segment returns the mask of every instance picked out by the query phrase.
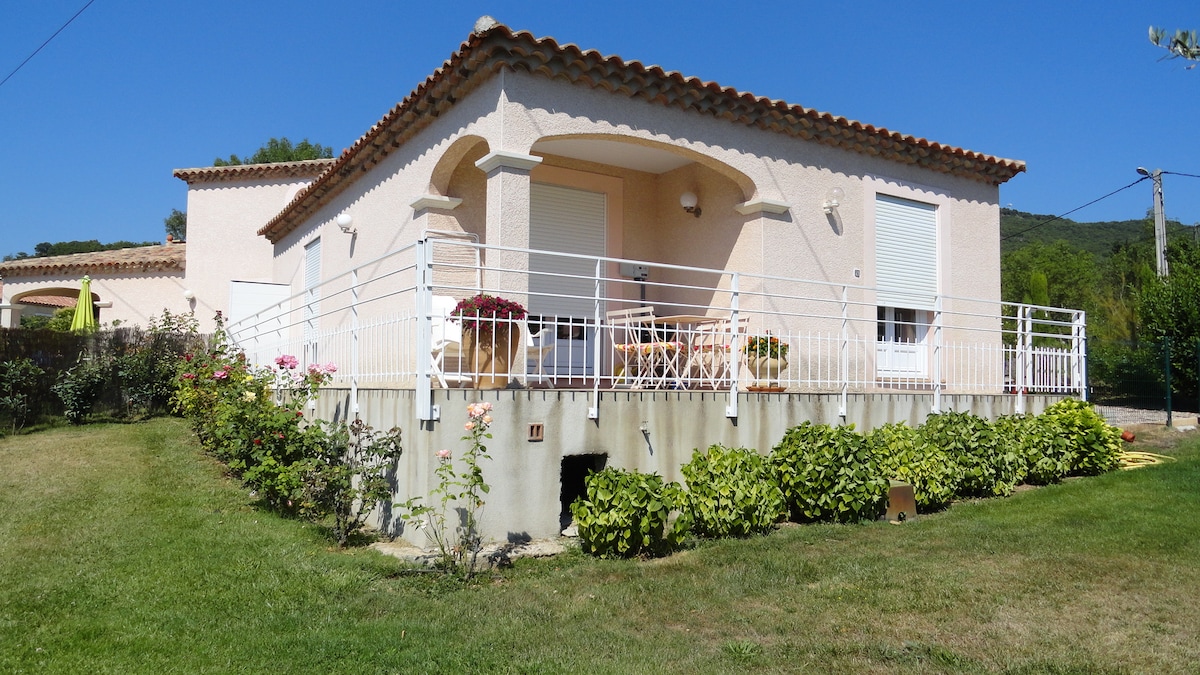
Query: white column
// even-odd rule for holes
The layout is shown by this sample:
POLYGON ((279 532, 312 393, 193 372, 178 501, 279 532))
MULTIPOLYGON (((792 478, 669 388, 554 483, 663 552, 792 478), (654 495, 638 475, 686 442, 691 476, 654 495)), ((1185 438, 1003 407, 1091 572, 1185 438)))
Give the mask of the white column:
MULTIPOLYGON (((484 245, 490 248, 498 246, 528 249, 530 241, 530 171, 543 161, 540 157, 497 149, 476 162, 476 166, 487 174, 486 223, 484 245)), ((485 250, 484 265, 484 288, 491 292, 525 303, 528 280, 527 274, 497 273, 497 269, 521 270, 528 269, 527 255, 511 252, 485 250)))

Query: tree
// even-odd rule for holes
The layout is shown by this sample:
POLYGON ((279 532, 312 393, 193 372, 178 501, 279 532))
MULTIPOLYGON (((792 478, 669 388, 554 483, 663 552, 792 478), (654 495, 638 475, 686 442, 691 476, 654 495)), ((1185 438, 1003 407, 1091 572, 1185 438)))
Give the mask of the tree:
POLYGON ((23 251, 13 255, 5 255, 4 261, 27 259, 31 257, 43 257, 102 251, 136 247, 157 245, 159 242, 140 242, 120 241, 103 244, 97 240, 76 241, 42 242, 35 245, 33 256, 23 251))
POLYGON ((235 155, 230 155, 228 160, 217 157, 214 161, 213 166, 231 166, 235 165, 273 163, 332 158, 332 147, 312 144, 306 138, 294 146, 287 137, 272 138, 252 155, 244 160, 235 155))
POLYGON ((173 208, 171 214, 164 219, 164 224, 167 235, 171 237, 176 241, 186 241, 187 219, 186 213, 173 208))
MULTIPOLYGON (((1197 31, 1176 30, 1169 38, 1164 29, 1151 26, 1149 30, 1149 39, 1154 45, 1166 49, 1171 56, 1163 58, 1182 58, 1192 61, 1200 61, 1200 44, 1197 40, 1197 31)), ((1190 69, 1198 65, 1194 63, 1186 68, 1190 69)))

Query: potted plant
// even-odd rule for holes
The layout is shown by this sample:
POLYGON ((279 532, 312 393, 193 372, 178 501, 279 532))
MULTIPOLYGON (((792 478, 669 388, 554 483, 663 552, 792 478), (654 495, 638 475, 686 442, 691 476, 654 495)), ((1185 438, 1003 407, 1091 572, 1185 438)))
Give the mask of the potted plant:
POLYGON ((748 337, 743 350, 747 357, 747 364, 750 371, 756 379, 754 389, 781 389, 778 384, 779 373, 789 365, 786 358, 790 346, 778 338, 769 334, 748 337))
POLYGON ((461 324, 463 331, 463 348, 468 357, 469 368, 474 375, 476 388, 487 389, 499 389, 507 386, 509 369, 520 344, 520 329, 513 323, 526 318, 527 311, 520 303, 483 293, 461 300, 450 314, 451 318, 461 324))

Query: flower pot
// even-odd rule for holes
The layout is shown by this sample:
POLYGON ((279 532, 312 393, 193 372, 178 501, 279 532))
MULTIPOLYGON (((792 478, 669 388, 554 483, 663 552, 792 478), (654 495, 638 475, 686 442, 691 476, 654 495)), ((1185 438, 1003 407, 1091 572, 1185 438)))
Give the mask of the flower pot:
POLYGON ((761 388, 778 386, 779 373, 787 367, 788 363, 785 357, 753 356, 749 356, 747 360, 749 371, 756 380, 755 386, 761 388))
POLYGON ((498 325, 495 329, 482 336, 478 335, 476 329, 464 329, 463 334, 463 346, 468 359, 468 367, 473 376, 474 388, 481 389, 504 389, 509 383, 509 371, 520 345, 520 329, 516 327, 511 328, 506 325, 498 325))

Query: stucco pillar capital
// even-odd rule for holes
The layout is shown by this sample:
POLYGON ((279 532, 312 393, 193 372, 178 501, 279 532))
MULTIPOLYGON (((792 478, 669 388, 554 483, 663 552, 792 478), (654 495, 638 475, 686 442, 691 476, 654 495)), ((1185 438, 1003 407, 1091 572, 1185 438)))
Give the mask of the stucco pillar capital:
POLYGON ((510 169, 527 172, 543 162, 542 157, 502 150, 497 150, 489 153, 475 162, 475 165, 489 175, 497 169, 510 169))

